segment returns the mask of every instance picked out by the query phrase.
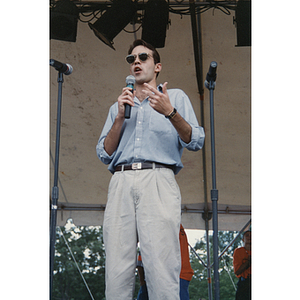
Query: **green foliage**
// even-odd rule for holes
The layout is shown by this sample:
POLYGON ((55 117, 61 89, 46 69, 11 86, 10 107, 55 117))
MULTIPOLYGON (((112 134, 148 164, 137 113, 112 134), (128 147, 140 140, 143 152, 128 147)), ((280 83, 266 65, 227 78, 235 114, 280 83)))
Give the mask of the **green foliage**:
MULTIPOLYGON (((105 300, 105 255, 102 226, 93 227, 95 226, 86 227, 84 226, 76 227, 70 219, 64 227, 57 227, 56 237, 54 269, 53 284, 53 300, 88 300, 92 299, 87 289, 63 237, 65 237, 86 282, 95 300, 105 300)), ((139 286, 139 280, 136 272, 136 284, 134 296, 137 297, 139 286)))
MULTIPOLYGON (((105 300, 105 256, 102 227, 86 227, 84 226, 76 227, 70 220, 64 227, 58 228, 56 234, 57 238, 55 248, 55 255, 53 285, 53 300, 88 300, 92 299, 87 289, 65 242, 61 232, 62 231, 92 294, 95 300, 105 300)), ((219 262, 220 295, 220 299, 225 300, 231 300, 235 299, 235 289, 228 273, 229 272, 236 286, 237 280, 233 272, 233 252, 236 247, 241 246, 241 239, 238 239, 228 250, 223 256, 219 262)), ((190 300, 209 299, 208 294, 207 270, 193 253, 190 254, 191 264, 194 271, 194 275, 189 287, 190 300)), ((219 248, 222 250, 233 240, 237 233, 228 231, 224 232, 219 232, 219 248)), ((197 242, 194 248, 203 261, 207 264, 207 255, 206 240, 203 238, 197 242)), ((139 289, 139 280, 136 273, 136 281, 135 298, 139 289)), ((213 253, 212 248, 213 247, 212 236, 210 236, 210 253, 213 253)), ((213 268, 211 272, 213 287, 213 268)), ((214 258, 211 256, 211 264, 214 258)))
POLYGON ((54 276, 53 279, 53 299, 70 300, 89 300, 91 297, 88 291, 62 236, 61 231, 62 231, 65 237, 81 271, 95 300, 101 300, 105 299, 104 293, 105 289, 105 255, 103 241, 102 227, 84 227, 86 226, 77 227, 69 221, 65 227, 58 228, 56 233, 57 237, 55 248, 54 276))
MULTIPOLYGON (((225 300, 231 300, 235 299, 235 288, 237 281, 233 271, 233 253, 235 248, 241 246, 241 239, 237 239, 228 249, 219 261, 220 299, 225 300)), ((194 271, 194 276, 190 283, 189 288, 190 300, 209 299, 208 286, 208 280, 207 267, 206 269, 192 251, 190 257, 192 267, 194 271)), ((237 232, 226 231, 222 232, 220 231, 218 235, 219 241, 219 249, 223 250, 234 238, 237 234, 237 232)), ((207 263, 207 246, 206 239, 203 238, 197 242, 194 248, 206 265, 207 263)), ((213 236, 209 236, 210 254, 211 252, 210 263, 213 264, 213 236)), ((212 293, 214 296, 214 288, 213 267, 211 270, 212 293)))

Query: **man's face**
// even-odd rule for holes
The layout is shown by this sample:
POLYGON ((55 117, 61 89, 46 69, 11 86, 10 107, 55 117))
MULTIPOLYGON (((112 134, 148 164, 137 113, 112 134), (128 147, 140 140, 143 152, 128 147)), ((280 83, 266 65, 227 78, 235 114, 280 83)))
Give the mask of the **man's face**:
POLYGON ((155 81, 157 72, 160 72, 161 68, 161 64, 160 63, 156 64, 154 62, 153 56, 151 50, 141 45, 134 48, 131 54, 136 55, 136 59, 135 60, 130 66, 130 73, 135 77, 137 85, 138 84, 149 83, 154 80, 155 81), (150 55, 148 57, 145 61, 141 61, 138 55, 138 54, 142 53, 146 53, 150 55))
POLYGON ((243 238, 244 243, 246 243, 251 244, 251 232, 246 232, 243 238))

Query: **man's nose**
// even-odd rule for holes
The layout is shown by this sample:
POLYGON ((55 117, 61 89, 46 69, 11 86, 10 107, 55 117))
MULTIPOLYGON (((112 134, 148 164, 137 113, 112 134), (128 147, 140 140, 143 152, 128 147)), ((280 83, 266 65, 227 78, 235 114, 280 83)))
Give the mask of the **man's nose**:
POLYGON ((135 58, 134 64, 140 64, 141 63, 138 56, 135 58))

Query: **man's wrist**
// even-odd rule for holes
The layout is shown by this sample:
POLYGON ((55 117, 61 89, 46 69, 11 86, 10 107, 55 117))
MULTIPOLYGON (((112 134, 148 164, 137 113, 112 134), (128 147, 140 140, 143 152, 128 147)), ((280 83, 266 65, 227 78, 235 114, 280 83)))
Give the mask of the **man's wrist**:
POLYGON ((174 109, 167 115, 165 117, 170 120, 171 119, 175 116, 177 112, 176 108, 172 108, 174 109))
POLYGON ((125 119, 125 115, 123 114, 124 115, 121 114, 117 114, 116 119, 115 117, 115 122, 118 122, 123 123, 125 119))

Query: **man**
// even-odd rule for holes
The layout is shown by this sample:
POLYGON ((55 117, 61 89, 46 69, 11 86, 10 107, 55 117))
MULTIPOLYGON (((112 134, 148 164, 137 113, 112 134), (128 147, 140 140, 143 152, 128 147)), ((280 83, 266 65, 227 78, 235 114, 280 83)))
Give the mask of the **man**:
POLYGON ((174 176, 182 169, 181 156, 184 148, 194 151, 201 149, 204 142, 204 129, 199 126, 190 101, 184 92, 178 89, 167 90, 167 82, 157 88, 156 78, 162 68, 159 55, 153 46, 141 40, 136 40, 129 50, 126 59, 130 66, 130 72, 135 78, 135 90, 125 87, 115 104, 111 108, 97 145, 97 154, 101 161, 109 165, 108 169, 114 174, 110 182, 103 226, 104 230, 104 240, 106 252, 106 300, 117 300, 132 299, 135 279, 137 237, 139 239, 149 296, 150 300, 164 299, 179 300, 179 279, 181 259, 178 233, 180 228, 181 210, 181 200, 180 191, 174 176), (131 105, 131 117, 126 120, 124 116, 125 104, 131 105))
POLYGON ((244 247, 240 247, 234 250, 233 259, 234 273, 239 279, 237 286, 236 296, 236 300, 251 300, 251 231, 245 231, 243 237, 244 247))

